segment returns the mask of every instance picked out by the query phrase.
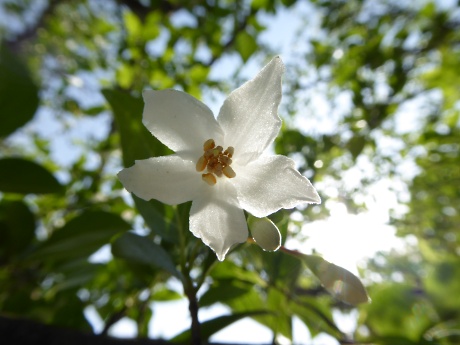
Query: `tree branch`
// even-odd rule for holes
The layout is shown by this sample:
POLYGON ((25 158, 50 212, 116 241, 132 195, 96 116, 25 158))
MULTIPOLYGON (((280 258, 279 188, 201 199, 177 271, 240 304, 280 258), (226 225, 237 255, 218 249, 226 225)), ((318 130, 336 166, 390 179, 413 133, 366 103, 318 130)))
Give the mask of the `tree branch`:
POLYGON ((198 312, 199 308, 198 303, 196 296, 195 290, 192 286, 187 292, 187 296, 189 301, 189 309, 192 321, 191 324, 192 341, 191 343, 195 345, 200 345, 201 343, 201 330, 200 323, 198 317, 198 312))

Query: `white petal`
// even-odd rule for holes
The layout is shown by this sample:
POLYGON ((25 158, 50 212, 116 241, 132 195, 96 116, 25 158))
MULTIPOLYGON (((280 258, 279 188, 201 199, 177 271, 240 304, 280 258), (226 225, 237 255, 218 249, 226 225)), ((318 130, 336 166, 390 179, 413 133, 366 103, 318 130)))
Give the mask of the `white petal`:
POLYGON ((190 229, 195 236, 198 237, 215 252, 220 261, 224 260, 225 256, 230 248, 235 244, 245 242, 248 237, 248 229, 244 213, 238 203, 235 187, 225 181, 219 180, 215 186, 207 186, 208 190, 200 197, 193 200, 190 215, 190 229))
POLYGON ((308 179, 300 174, 295 168, 294 161, 284 156, 279 156, 262 157, 254 162, 244 166, 234 167, 238 174, 232 181, 237 189, 240 205, 247 211, 257 217, 264 217, 282 208, 288 209, 303 203, 320 203, 320 197, 308 179))
POLYGON ((222 130, 213 115, 211 110, 204 104, 195 98, 183 92, 169 89, 167 90, 157 91, 147 90, 143 92, 145 104, 143 115, 143 123, 150 132, 164 144, 174 151, 180 153, 183 157, 188 152, 198 152, 198 157, 202 152, 202 146, 205 141, 212 138, 217 142, 222 142, 223 134, 222 130))
POLYGON ((200 194, 199 190, 203 185, 201 174, 196 172, 194 163, 175 155, 157 157, 144 160, 137 160, 134 166, 124 169, 118 173, 118 177, 126 189, 144 200, 156 199, 164 203, 172 205, 179 204, 191 200, 195 197, 200 194))
POLYGON ((224 146, 232 146, 236 149, 234 157, 243 164, 255 159, 271 144, 279 132, 281 125, 281 121, 277 114, 279 105, 281 98, 281 78, 284 71, 284 65, 279 57, 275 57, 271 62, 264 67, 255 78, 249 81, 231 93, 224 103, 221 109, 218 117, 218 121, 225 133, 224 146))

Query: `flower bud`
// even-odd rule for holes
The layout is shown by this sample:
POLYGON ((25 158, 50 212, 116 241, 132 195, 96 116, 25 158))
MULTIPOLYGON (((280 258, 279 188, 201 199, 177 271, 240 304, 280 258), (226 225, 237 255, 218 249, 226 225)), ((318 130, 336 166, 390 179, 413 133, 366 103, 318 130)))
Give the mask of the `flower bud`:
POLYGON ((269 219, 265 217, 263 218, 259 218, 249 215, 248 220, 248 225, 252 236, 255 241, 263 250, 268 251, 276 251, 281 245, 281 235, 276 225, 269 219))

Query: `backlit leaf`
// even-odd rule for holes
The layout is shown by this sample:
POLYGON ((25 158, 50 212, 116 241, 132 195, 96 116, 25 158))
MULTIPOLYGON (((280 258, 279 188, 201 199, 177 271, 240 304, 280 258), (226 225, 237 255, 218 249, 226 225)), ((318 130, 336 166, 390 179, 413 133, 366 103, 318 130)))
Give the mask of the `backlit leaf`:
POLYGON ((317 276, 321 283, 326 289, 331 294, 338 299, 348 304, 355 305, 368 302, 369 298, 363 285, 359 279, 353 274, 345 269, 327 261, 318 256, 312 255, 301 255, 302 259, 313 273, 317 276))
POLYGON ((295 251, 287 249, 282 247, 281 253, 287 254, 300 260, 305 263, 312 272, 319 280, 326 290, 336 298, 351 305, 355 305, 368 302, 369 298, 365 289, 359 278, 350 272, 343 268, 331 263, 316 255, 308 255, 295 251))
POLYGON ((236 37, 235 46, 236 44, 236 49, 240 55, 244 62, 246 62, 252 55, 252 54, 256 52, 257 48, 257 43, 253 36, 252 36, 248 33, 245 31, 241 31, 236 37))

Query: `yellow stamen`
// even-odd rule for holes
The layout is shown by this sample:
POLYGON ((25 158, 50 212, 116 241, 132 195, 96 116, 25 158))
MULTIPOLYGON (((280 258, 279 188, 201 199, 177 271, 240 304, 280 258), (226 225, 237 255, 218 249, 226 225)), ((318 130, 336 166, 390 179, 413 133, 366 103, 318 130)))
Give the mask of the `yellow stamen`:
POLYGON ((213 139, 209 139, 204 143, 203 147, 204 151, 207 151, 214 148, 215 147, 215 143, 213 139))
POLYGON ((224 167, 223 169, 223 173, 226 177, 230 178, 234 178, 236 175, 235 171, 228 165, 229 166, 224 167))
POLYGON ((220 158, 220 162, 225 165, 230 165, 232 162, 231 158, 230 158, 227 156, 221 156, 220 158))
POLYGON ((216 148, 211 151, 213 156, 216 157, 218 157, 220 153, 221 152, 217 149, 219 148, 216 148))
POLYGON ((230 146, 225 150, 224 154, 228 155, 229 159, 230 158, 233 156, 234 152, 234 148, 230 146))
POLYGON ((216 177, 211 173, 205 173, 207 174, 202 174, 202 179, 208 184, 212 186, 216 184, 217 182, 216 177))
POLYGON ((206 160, 205 156, 201 156, 196 164, 196 171, 199 172, 203 171, 206 167, 208 163, 207 158, 206 160))
POLYGON ((221 177, 223 172, 223 167, 221 163, 217 163, 213 170, 213 173, 219 177, 221 177))
POLYGON ((207 169, 207 173, 202 174, 202 179, 211 186, 217 184, 217 177, 221 177, 224 175, 229 178, 233 178, 237 175, 234 170, 229 166, 233 163, 231 158, 234 152, 234 148, 230 146, 224 151, 223 146, 216 146, 214 139, 208 139, 203 145, 204 154, 198 160, 196 164, 196 169, 199 173, 207 169))

